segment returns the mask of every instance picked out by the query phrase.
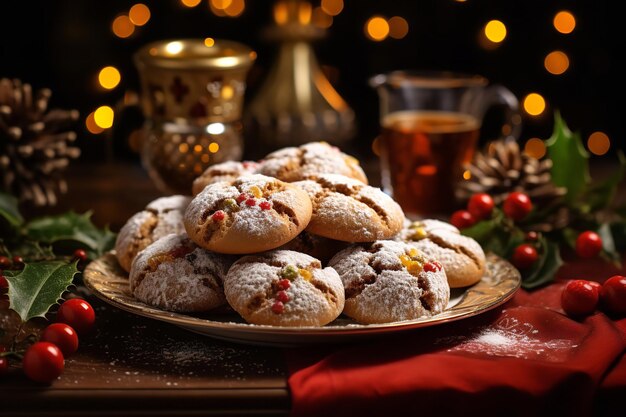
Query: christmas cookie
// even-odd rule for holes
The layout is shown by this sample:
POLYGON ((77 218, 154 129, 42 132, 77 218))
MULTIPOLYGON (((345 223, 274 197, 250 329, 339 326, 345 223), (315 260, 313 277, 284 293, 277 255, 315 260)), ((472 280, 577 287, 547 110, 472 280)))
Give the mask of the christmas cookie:
POLYGON ((250 175, 241 177, 233 181, 227 181, 210 184, 191 201, 184 215, 184 224, 189 237, 202 247, 220 253, 242 254, 259 252, 276 248, 286 243, 298 235, 309 223, 312 211, 311 201, 306 193, 293 185, 262 175, 250 175))
POLYGON ((312 142, 301 146, 284 148, 267 155, 261 162, 257 173, 272 176, 287 182, 293 182, 314 177, 320 174, 341 174, 367 184, 367 178, 357 159, 342 152, 337 148, 325 142, 312 142))
POLYGON ((469 286, 479 281, 485 273, 485 255, 479 243, 469 237, 461 235, 458 229, 441 221, 427 219, 413 222, 407 225, 401 233, 400 238, 426 254, 439 260, 445 269, 449 284, 451 288, 457 288, 469 286))
POLYGON ((349 243, 327 238, 304 231, 298 235, 298 236, 279 248, 277 249, 289 250, 304 253, 318 259, 325 265, 335 254, 349 245, 349 243))
POLYGON ((237 161, 227 161, 209 167, 198 177, 194 181, 192 185, 192 193, 194 196, 198 194, 209 184, 222 181, 231 181, 236 179, 240 176, 254 174, 259 165, 255 162, 251 161, 245 161, 241 162, 237 161))
POLYGON ((445 309, 449 300, 450 291, 443 267, 437 260, 425 256, 419 251, 406 243, 394 241, 378 241, 365 245, 354 245, 336 254, 328 264, 339 273, 345 288, 345 304, 343 313, 361 323, 383 323, 415 319, 436 315, 445 309))
POLYGON ((117 237, 115 248, 117 259, 124 270, 130 271, 131 264, 137 253, 156 240, 171 233, 181 233, 185 231, 183 221, 183 213, 192 198, 180 195, 162 197, 150 202, 144 210, 132 216, 121 229, 117 237))
POLYGON ((322 326, 332 321, 341 314, 344 304, 344 290, 337 272, 331 268, 322 269, 320 261, 308 255, 289 250, 277 250, 261 254, 245 256, 235 262, 229 270, 224 282, 224 288, 227 301, 247 322, 255 324, 292 327, 311 326, 322 326))
POLYGON ((337 240, 352 242, 370 242, 382 239, 391 239, 402 230, 404 218, 404 213, 398 204, 390 197, 377 188, 366 185, 356 180, 341 175, 329 174, 323 174, 316 178, 293 183, 308 193, 313 204, 313 215, 307 229, 311 233, 337 240))
POLYGON ((223 279, 233 259, 230 257, 209 252, 199 247, 188 238, 186 233, 168 235, 154 242, 138 254, 132 265, 130 273, 130 287, 133 294, 137 299, 149 305, 170 311, 187 312, 202 312, 210 310, 225 303, 225 298, 223 290, 223 279))

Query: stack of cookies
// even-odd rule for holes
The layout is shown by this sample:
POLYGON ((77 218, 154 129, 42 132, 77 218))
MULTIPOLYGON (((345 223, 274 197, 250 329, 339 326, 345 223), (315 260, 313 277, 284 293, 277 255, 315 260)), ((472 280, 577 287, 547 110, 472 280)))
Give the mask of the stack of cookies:
POLYGON ((485 271, 485 255, 476 241, 464 236, 450 224, 435 220, 408 221, 398 204, 380 189, 370 186, 357 160, 324 142, 314 142, 298 147, 284 148, 257 162, 227 162, 209 167, 193 184, 193 197, 173 196, 157 199, 129 219, 118 235, 116 254, 121 266, 128 272, 133 295, 142 302, 161 309, 180 312, 204 312, 227 304, 251 324, 283 326, 324 326, 343 314, 361 323, 386 323, 433 316, 443 311, 448 304, 451 288, 470 286, 480 280, 485 271))

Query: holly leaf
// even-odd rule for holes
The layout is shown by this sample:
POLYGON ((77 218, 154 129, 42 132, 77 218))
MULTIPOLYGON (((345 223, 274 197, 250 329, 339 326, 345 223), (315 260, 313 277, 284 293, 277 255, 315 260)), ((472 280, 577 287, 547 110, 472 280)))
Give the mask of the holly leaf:
POLYGON ((539 238, 541 258, 540 258, 532 269, 523 275, 522 280, 522 287, 525 289, 533 289, 552 282, 556 273, 563 263, 560 253, 559 247, 557 243, 548 240, 544 238, 539 238))
POLYGON ((591 185, 585 194, 585 198, 583 200, 588 207, 588 213, 607 208, 613 200, 617 191, 618 186, 623 179, 626 172, 626 158, 621 150, 618 153, 619 167, 610 177, 603 181, 591 185))
POLYGON ((18 208, 18 201, 15 197, 11 195, 6 193, 0 192, 0 217, 4 219, 10 226, 16 228, 23 224, 24 220, 18 208))
POLYGON ((35 219, 26 224, 25 229, 26 236, 30 239, 48 244, 53 244, 56 246, 65 246, 72 250, 78 248, 82 248, 86 249, 90 258, 96 258, 112 248, 114 245, 116 235, 107 228, 101 229, 97 228, 91 221, 91 212, 87 212, 83 214, 78 214, 73 212, 69 212, 64 214, 55 216, 48 216, 35 219))
POLYGON ((546 142, 548 155, 553 163, 551 170, 551 174, 552 182, 557 186, 566 188, 567 192, 565 196, 566 201, 570 203, 574 201, 584 192, 587 185, 590 181, 588 162, 589 156, 584 148, 579 134, 571 132, 561 117, 559 112, 556 112, 554 130, 552 135, 546 142))
POLYGON ((603 223, 599 228, 597 232, 600 236, 602 240, 602 246, 603 246, 601 254, 602 258, 614 264, 616 267, 621 268, 621 261, 622 257, 620 253, 617 251, 611 227, 608 223, 603 223))
POLYGON ((17 312, 21 319, 25 322, 35 317, 44 317, 51 307, 56 304, 63 294, 72 283, 74 275, 78 273, 77 262, 69 263, 58 261, 46 261, 34 263, 27 263, 21 273, 14 276, 6 276, 9 286, 8 295, 11 309, 17 312))

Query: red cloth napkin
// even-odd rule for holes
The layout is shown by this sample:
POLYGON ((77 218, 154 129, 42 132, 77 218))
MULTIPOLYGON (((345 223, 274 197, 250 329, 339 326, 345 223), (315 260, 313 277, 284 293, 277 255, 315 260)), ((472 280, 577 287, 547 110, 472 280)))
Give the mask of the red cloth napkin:
MULTIPOLYGON (((500 308, 473 318, 434 327, 405 332, 358 345, 292 350, 287 354, 290 367, 289 384, 292 396, 292 416, 397 416, 449 415, 456 412, 465 415, 520 415, 580 416, 592 414, 601 384, 607 401, 615 401, 626 392, 626 359, 622 356, 626 348, 626 320, 616 323, 602 313, 598 313, 579 322, 566 317, 560 309, 560 295, 564 282, 558 282, 533 293, 520 290, 512 300, 500 308)), ((608 415, 615 409, 611 405, 602 408, 608 415)))

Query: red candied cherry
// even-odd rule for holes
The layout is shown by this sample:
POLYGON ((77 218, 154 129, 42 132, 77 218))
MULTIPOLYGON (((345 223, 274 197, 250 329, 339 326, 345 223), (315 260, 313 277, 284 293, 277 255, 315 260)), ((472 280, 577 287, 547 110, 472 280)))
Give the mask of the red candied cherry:
POLYGON ((571 280, 565 287, 561 295, 561 305, 566 314, 576 317, 586 316, 594 312, 597 307, 599 299, 599 295, 597 289, 586 280, 571 280))
POLYGON ((236 202, 239 203, 240 203, 248 199, 249 197, 246 193, 242 193, 236 198, 236 202))
MULTIPOLYGON (((0 357, 0 375, 5 374, 8 370, 8 361, 6 357, 0 357)), ((6 351, 6 349, 4 346, 0 346, 0 353, 2 353, 6 351)))
POLYGON ((613 313, 621 315, 626 315, 626 277, 617 275, 610 278, 605 281, 601 288, 600 293, 603 308, 604 308, 613 313))
POLYGON ((538 254, 536 248, 529 244, 521 244, 515 248, 514 252, 511 259, 513 264, 519 269, 526 269, 532 266, 536 262, 538 258, 538 254))
POLYGON ((268 201, 264 201, 260 203, 259 206, 262 210, 270 210, 272 208, 272 204, 268 201))
POLYGON ((225 216, 225 212, 221 210, 217 210, 216 213, 215 211, 211 217, 211 219, 214 221, 220 221, 224 220, 225 216))
POLYGON ((282 279, 278 281, 278 286, 284 290, 285 290, 289 289, 291 284, 289 279, 282 279))
POLYGON ((478 193, 471 196, 469 200, 467 208, 470 213, 475 219, 482 220, 490 217, 494 207, 494 202, 491 196, 485 193, 478 193))
POLYGON ((23 370, 27 377, 34 381, 44 383, 49 383, 56 379, 64 371, 64 357, 58 346, 48 342, 36 342, 27 349, 23 359, 23 370))
POLYGON ((441 270, 442 267, 440 263, 436 261, 432 261, 432 262, 425 263, 423 267, 424 271, 429 272, 436 272, 440 270, 441 270))
POLYGON ((254 198, 250 198, 245 201, 245 203, 246 205, 251 207, 256 205, 256 200, 254 198))
POLYGON ((284 303, 288 302, 290 299, 290 298, 286 291, 280 290, 282 291, 278 291, 276 295, 276 299, 281 302, 284 303))
POLYGON ((531 211, 533 207, 532 203, 529 197, 525 194, 521 192, 511 192, 506 198, 503 204, 503 210, 506 216, 510 218, 515 221, 520 221, 524 219, 531 211))
POLYGON ((76 249, 73 253, 73 258, 82 262, 86 262, 88 260, 88 256, 85 250, 83 249, 76 249))
POLYGON ((8 257, 4 256, 0 256, 0 270, 5 270, 10 268, 11 266, 11 261, 8 257))
POLYGON ((64 323, 53 323, 46 327, 42 333, 40 341, 48 342, 57 346, 63 353, 64 357, 68 357, 77 351, 79 342, 78 337, 74 329, 70 326, 64 323))
POLYGON ((575 246, 576 254, 581 258, 586 258, 584 259, 592 258, 596 256, 601 252, 603 244, 601 237, 596 233, 592 231, 585 231, 578 236, 576 240, 575 246))
POLYGON ((284 312, 284 306, 283 302, 276 300, 278 301, 275 301, 271 308, 273 313, 277 314, 280 314, 284 312))
POLYGON ((464 229, 470 227, 476 223, 476 221, 470 212, 466 210, 457 210, 451 215, 450 223, 454 226, 459 229, 464 229))
POLYGON ((57 322, 68 324, 80 334, 87 333, 92 329, 95 323, 95 313, 91 305, 83 299, 76 298, 65 301, 59 308, 57 314, 57 322))

